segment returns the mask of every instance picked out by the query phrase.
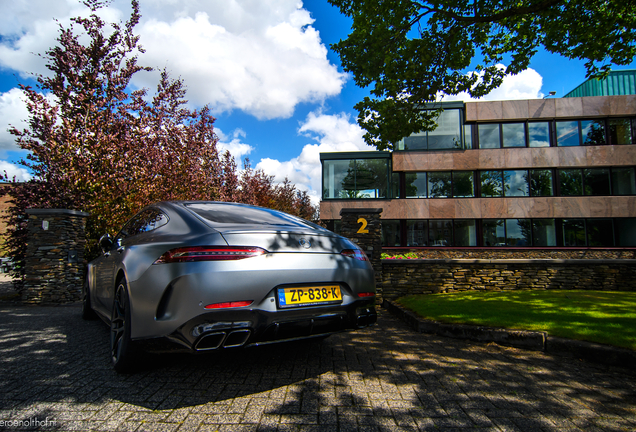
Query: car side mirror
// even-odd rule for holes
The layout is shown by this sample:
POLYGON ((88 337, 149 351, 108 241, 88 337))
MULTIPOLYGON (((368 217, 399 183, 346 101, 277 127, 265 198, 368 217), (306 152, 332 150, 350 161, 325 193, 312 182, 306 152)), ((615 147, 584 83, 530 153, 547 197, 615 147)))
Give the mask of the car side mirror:
POLYGON ((105 234, 100 238, 99 243, 100 249, 101 249, 103 253, 105 253, 110 250, 111 246, 112 247, 113 243, 112 236, 111 238, 110 234, 105 234))

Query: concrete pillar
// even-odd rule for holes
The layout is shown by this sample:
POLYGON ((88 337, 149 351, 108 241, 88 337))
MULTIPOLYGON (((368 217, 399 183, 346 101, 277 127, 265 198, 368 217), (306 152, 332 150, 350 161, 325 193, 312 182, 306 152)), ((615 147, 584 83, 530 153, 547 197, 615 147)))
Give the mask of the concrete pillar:
POLYGON ((86 243, 85 224, 89 214, 84 212, 64 209, 27 209, 28 223, 27 249, 25 259, 25 280, 21 292, 22 303, 31 304, 59 304, 80 301, 83 281, 84 259, 84 251, 86 243))
POLYGON ((341 221, 341 235, 350 239, 356 243, 368 256, 374 269, 377 293, 377 300, 380 304, 382 300, 382 273, 381 254, 382 250, 381 233, 381 224, 380 215, 384 209, 380 208, 344 208, 340 211, 341 221))

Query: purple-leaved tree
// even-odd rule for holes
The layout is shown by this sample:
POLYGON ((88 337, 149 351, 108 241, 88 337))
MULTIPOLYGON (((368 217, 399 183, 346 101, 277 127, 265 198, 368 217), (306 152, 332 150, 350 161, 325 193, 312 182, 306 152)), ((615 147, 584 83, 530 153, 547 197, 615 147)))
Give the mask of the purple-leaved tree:
POLYGON ((122 223, 147 204, 162 200, 218 200, 250 203, 282 210, 309 219, 315 219, 316 211, 306 192, 300 191, 287 180, 279 186, 262 171, 252 169, 247 160, 244 172, 237 172, 237 164, 229 152, 219 154, 213 125, 215 120, 207 106, 199 110, 187 108, 186 87, 181 79, 171 79, 167 71, 163 70, 154 96, 149 101, 147 89, 131 91, 130 82, 135 73, 152 70, 138 64, 138 56, 143 50, 133 30, 140 18, 138 0, 132 0, 132 14, 127 22, 108 25, 95 13, 108 3, 98 0, 87 0, 83 3, 93 12, 88 18, 76 17, 68 28, 60 26, 57 45, 46 52, 45 57, 50 74, 37 76, 37 87, 22 86, 29 112, 28 127, 22 130, 11 128, 18 146, 29 153, 20 163, 33 173, 32 180, 25 182, 12 181, 12 186, 3 190, 11 196, 12 206, 7 214, 8 229, 5 240, 5 252, 16 264, 13 275, 20 286, 23 275, 22 263, 26 249, 26 208, 68 208, 88 212, 87 231, 89 242, 87 257, 97 254, 96 239, 106 232, 114 233, 122 223))

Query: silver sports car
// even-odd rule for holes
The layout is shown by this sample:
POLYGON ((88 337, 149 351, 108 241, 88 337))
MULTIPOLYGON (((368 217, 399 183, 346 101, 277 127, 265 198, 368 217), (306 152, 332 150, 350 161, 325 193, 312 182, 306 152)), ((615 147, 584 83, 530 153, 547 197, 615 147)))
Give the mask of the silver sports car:
POLYGON ((367 257, 354 243, 314 224, 282 212, 248 205, 220 202, 180 201, 158 203, 147 207, 128 221, 114 239, 107 234, 99 241, 103 255, 89 263, 84 292, 83 317, 89 319, 97 315, 111 326, 111 360, 117 372, 133 369, 143 342, 161 338, 174 342, 191 351, 200 351, 249 346, 314 337, 324 337, 336 332, 372 325, 376 321, 374 273, 367 257))

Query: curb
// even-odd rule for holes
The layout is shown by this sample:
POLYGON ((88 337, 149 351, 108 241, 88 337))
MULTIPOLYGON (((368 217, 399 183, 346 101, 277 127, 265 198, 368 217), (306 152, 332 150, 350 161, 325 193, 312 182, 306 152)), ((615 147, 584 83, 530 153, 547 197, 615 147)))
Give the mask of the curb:
POLYGON ((596 363, 632 369, 636 369, 636 351, 596 343, 552 337, 546 332, 541 332, 518 330, 459 324, 449 324, 421 318, 415 313, 390 300, 384 299, 382 306, 403 321, 417 332, 480 342, 493 342, 502 345, 577 358, 596 363))

